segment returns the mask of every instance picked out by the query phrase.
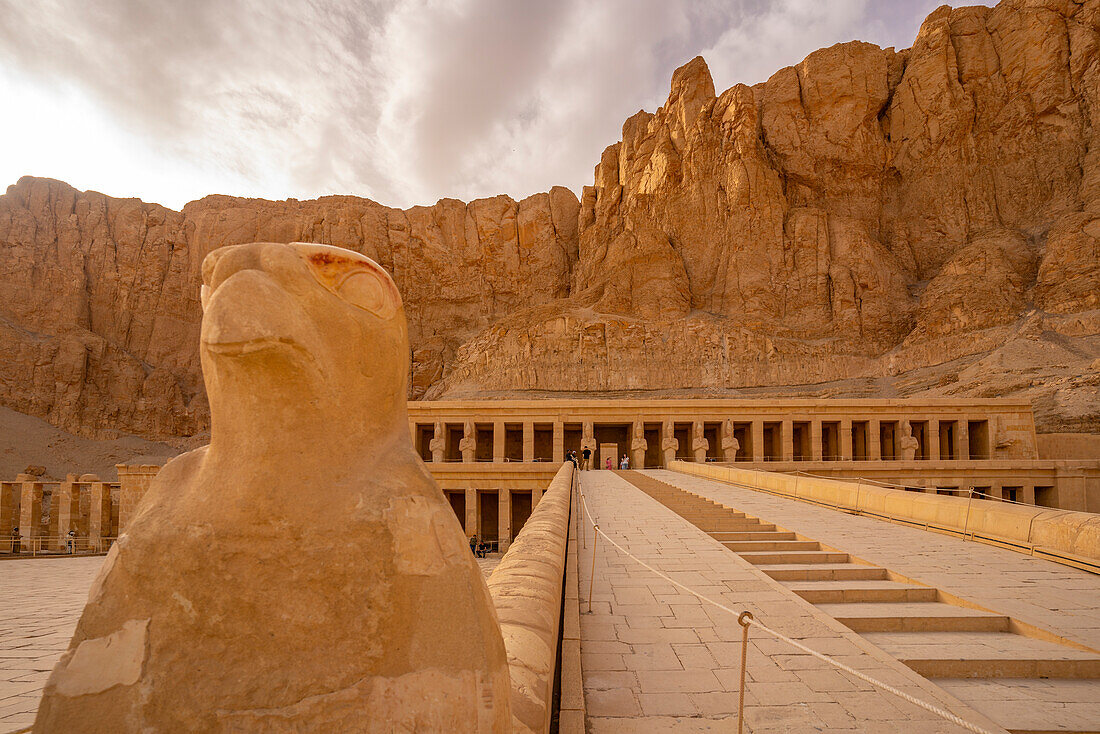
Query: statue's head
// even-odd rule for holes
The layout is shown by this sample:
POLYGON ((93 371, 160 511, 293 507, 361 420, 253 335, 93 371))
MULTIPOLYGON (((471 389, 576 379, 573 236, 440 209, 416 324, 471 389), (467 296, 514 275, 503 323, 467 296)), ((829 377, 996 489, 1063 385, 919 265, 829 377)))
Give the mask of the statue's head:
POLYGON ((408 365, 407 328, 399 292, 389 275, 377 264, 359 253, 331 246, 301 243, 253 243, 220 248, 210 253, 203 262, 201 354, 215 437, 219 421, 231 422, 230 414, 250 410, 256 420, 286 417, 276 411, 346 423, 360 412, 366 417, 404 414, 408 365))

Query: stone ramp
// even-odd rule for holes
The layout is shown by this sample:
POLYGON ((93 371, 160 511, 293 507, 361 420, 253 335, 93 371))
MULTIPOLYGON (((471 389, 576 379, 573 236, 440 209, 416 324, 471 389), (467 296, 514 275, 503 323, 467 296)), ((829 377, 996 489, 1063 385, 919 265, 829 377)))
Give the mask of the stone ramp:
MULTIPOLYGON (((705 602, 642 567, 602 539, 596 541, 594 577, 592 527, 586 523, 585 540, 579 551, 582 666, 590 732, 736 731, 741 630, 736 617, 705 602), (591 612, 587 612, 591 582, 591 612)), ((950 710, 995 732, 1004 730, 797 597, 705 533, 610 471, 580 473, 587 504, 602 529, 627 551, 691 589, 735 609, 748 609, 779 631, 921 699, 950 710)), ((958 732, 957 726, 755 630, 750 637, 745 717, 748 730, 756 733, 816 731, 837 732, 958 732)))
MULTIPOLYGON (((918 673, 930 679, 981 681, 988 685, 952 683, 948 689, 1012 732, 1100 732, 1100 711, 1100 652, 1059 637, 1056 633, 1025 626, 996 611, 977 608, 962 599, 951 597, 934 587, 904 577, 784 528, 775 528, 775 541, 723 542, 724 546, 752 563, 765 556, 768 562, 756 566, 805 600, 815 604, 918 673), (994 691, 1004 699, 1016 689, 1017 699, 1033 686, 1038 694, 1030 697, 1026 721, 1015 714, 1018 707, 978 706, 984 693, 994 691)), ((705 532, 722 521, 723 515, 737 516, 739 522, 763 522, 742 511, 679 487, 650 476, 631 472, 626 478, 658 501, 670 500, 670 506, 685 510, 705 532)), ((878 530, 888 533, 893 527, 882 522, 878 530)))

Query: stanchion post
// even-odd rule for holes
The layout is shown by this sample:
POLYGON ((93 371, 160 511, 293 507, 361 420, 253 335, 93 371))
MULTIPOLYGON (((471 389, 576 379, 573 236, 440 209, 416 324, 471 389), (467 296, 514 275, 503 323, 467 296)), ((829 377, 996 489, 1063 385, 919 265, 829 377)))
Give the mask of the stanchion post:
POLYGON ((592 607, 592 598, 594 583, 594 575, 596 552, 596 544, 598 536, 599 528, 598 524, 594 524, 594 536, 590 577, 590 587, 588 597, 588 611, 590 614, 592 607))
POLYGON ((966 514, 964 524, 964 529, 963 538, 966 539, 968 534, 968 527, 969 519, 974 493, 974 488, 972 485, 969 489, 969 496, 966 514))
POLYGON ((750 622, 754 617, 749 611, 743 611, 739 616, 738 621, 742 628, 741 664, 739 690, 738 725, 738 734, 743 734, 744 728, 745 685, 746 677, 748 635, 750 622))

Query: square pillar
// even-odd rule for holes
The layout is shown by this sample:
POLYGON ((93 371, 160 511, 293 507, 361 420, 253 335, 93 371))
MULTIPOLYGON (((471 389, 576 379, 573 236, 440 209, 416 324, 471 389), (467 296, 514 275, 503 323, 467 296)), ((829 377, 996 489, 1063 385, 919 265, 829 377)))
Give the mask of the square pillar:
POLYGON ((881 434, 880 421, 876 418, 868 419, 868 435, 867 439, 868 447, 868 459, 874 461, 881 460, 881 434))
POLYGON ((101 550, 103 539, 111 535, 111 507, 110 484, 105 482, 93 482, 90 489, 91 499, 89 515, 89 543, 97 550, 101 550))
POLYGON ((42 512, 43 486, 41 482, 36 482, 28 475, 19 475, 23 480, 21 484, 21 494, 19 528, 25 551, 31 549, 30 540, 40 536, 40 521, 42 512))
POLYGON ((847 418, 841 420, 839 428, 839 447, 841 460, 848 461, 853 460, 853 447, 852 420, 847 418))
POLYGON ((752 439, 752 455, 751 459, 753 462, 760 463, 764 461, 764 433, 763 420, 758 419, 752 421, 751 425, 752 439))
POLYGON ((512 533, 511 516, 510 489, 498 489, 498 550, 505 552, 513 539, 512 533))
POLYGON ((968 418, 964 416, 959 419, 958 424, 958 433, 957 431, 958 440, 957 457, 961 460, 970 460, 969 442, 968 418))
POLYGON ((1029 504, 1034 505, 1036 504, 1035 491, 1034 485, 1026 485, 1021 488, 1021 496, 1019 501, 1029 504))
POLYGON ((675 424, 671 421, 666 421, 661 422, 660 435, 661 447, 663 459, 663 467, 667 468, 676 457, 677 451, 679 447, 677 439, 675 437, 675 424))
POLYGON ((537 488, 532 490, 532 512, 541 500, 543 493, 543 489, 537 488))
POLYGON ((505 423, 502 421, 495 421, 493 425, 494 426, 493 461, 496 463, 503 463, 505 454, 505 423))
POLYGON ((553 450, 552 459, 555 464, 560 464, 565 461, 564 440, 564 423, 556 420, 553 424, 553 450))
POLYGON ((476 489, 470 488, 465 489, 465 532, 467 539, 478 534, 478 521, 480 513, 479 502, 479 494, 476 489))
POLYGON ((13 482, 0 483, 0 552, 6 552, 11 550, 12 529, 19 526, 20 519, 19 513, 21 498, 21 484, 13 482))
POLYGON ((125 532, 135 513, 140 501, 148 489, 149 485, 161 468, 159 465, 130 465, 120 464, 115 466, 118 472, 120 487, 119 520, 119 535, 125 532))
POLYGON ((934 461, 940 460, 940 450, 939 423, 938 419, 932 419, 930 418, 927 423, 928 427, 927 432, 927 450, 929 460, 934 461))
POLYGON ((781 423, 781 456, 783 461, 790 462, 794 460, 793 436, 793 420, 789 419, 784 419, 781 423))
POLYGON ((522 424, 523 448, 522 454, 524 463, 529 463, 534 461, 534 422, 525 422, 522 424))
POLYGON ((60 550, 66 549, 67 535, 70 530, 75 530, 80 536, 79 521, 79 500, 80 484, 76 481, 76 476, 71 474, 60 484, 59 491, 58 514, 58 536, 55 542, 55 549, 60 550))
POLYGON ((822 433, 822 421, 816 418, 811 420, 811 456, 813 461, 823 461, 822 433))

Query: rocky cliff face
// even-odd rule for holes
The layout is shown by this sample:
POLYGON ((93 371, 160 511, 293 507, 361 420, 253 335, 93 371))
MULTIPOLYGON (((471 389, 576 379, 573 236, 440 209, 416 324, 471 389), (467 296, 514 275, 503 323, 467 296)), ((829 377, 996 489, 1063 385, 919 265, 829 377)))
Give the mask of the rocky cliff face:
POLYGON ((795 385, 808 394, 1024 394, 1034 398, 1042 428, 1099 431, 1100 287, 1100 2, 1033 2, 1006 0, 996 7, 940 8, 925 21, 912 48, 899 52, 856 41, 821 50, 754 87, 738 85, 718 95, 701 57, 676 70, 667 103, 654 113, 640 112, 625 123, 621 141, 607 148, 582 199, 579 256, 569 300, 511 318, 462 347, 459 362, 431 394, 463 394, 494 388, 562 390, 775 388, 795 385))
POLYGON ((211 196, 178 211, 74 190, 58 181, 23 179, 0 198, 0 351, 0 403, 89 436, 117 428, 155 438, 203 432, 209 421, 197 361, 199 262, 215 246, 256 240, 324 242, 357 249, 389 269, 405 297, 409 314, 414 397, 471 396, 523 391, 602 393, 629 391, 722 394, 773 392, 830 395, 1024 395, 1034 398, 1041 430, 1100 430, 1100 2, 1005 0, 995 8, 938 9, 925 21, 912 48, 899 52, 856 41, 821 50, 754 87, 738 85, 718 95, 701 57, 676 70, 666 105, 626 120, 621 141, 607 148, 580 200, 562 187, 516 202, 505 196, 465 203, 450 200, 401 212, 354 196, 279 202, 211 196))

